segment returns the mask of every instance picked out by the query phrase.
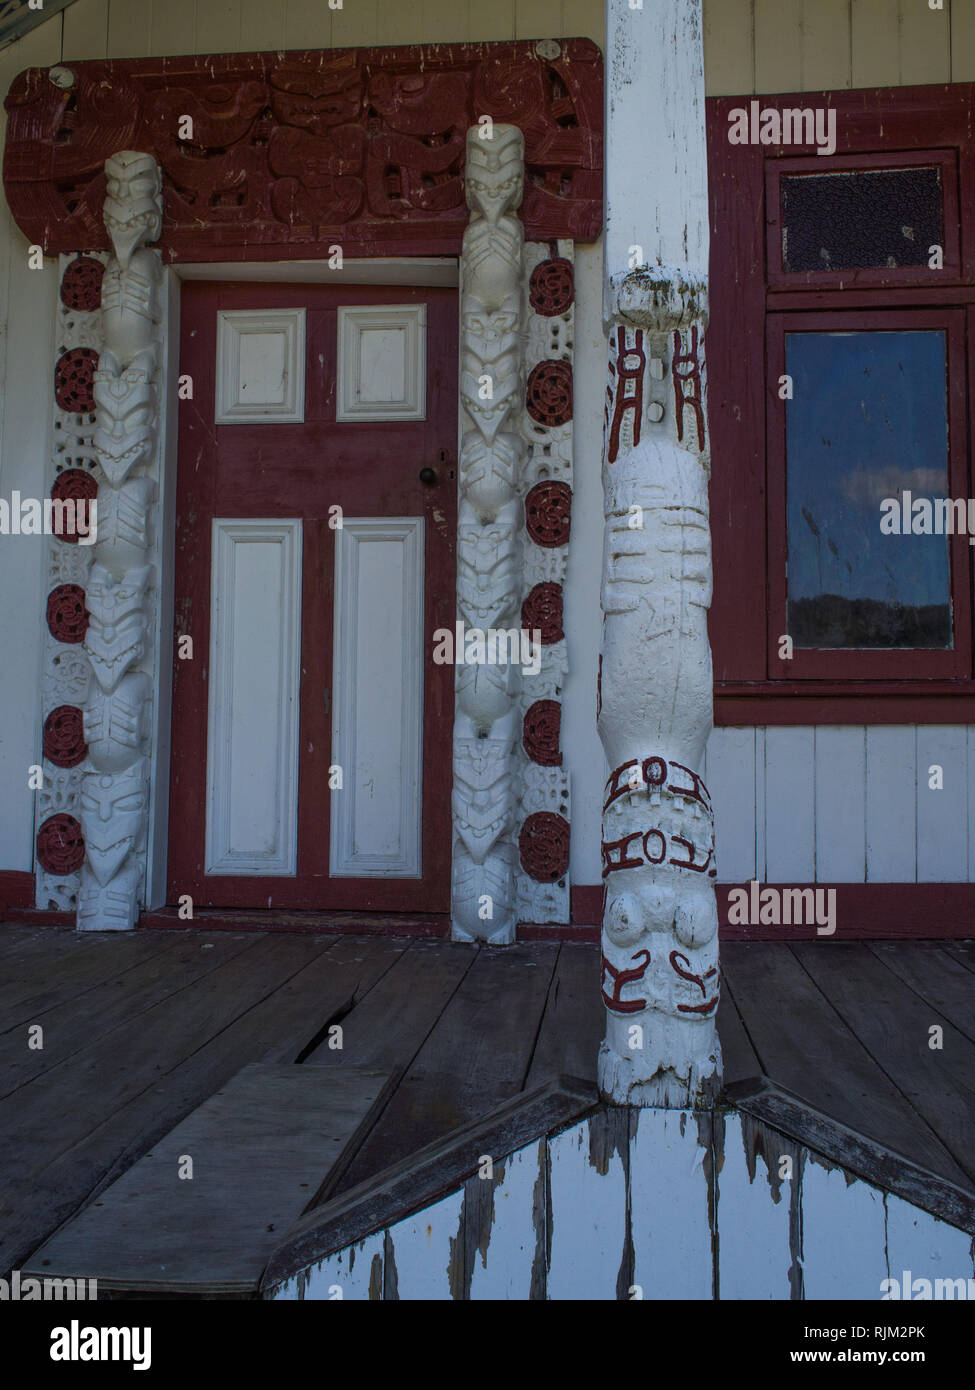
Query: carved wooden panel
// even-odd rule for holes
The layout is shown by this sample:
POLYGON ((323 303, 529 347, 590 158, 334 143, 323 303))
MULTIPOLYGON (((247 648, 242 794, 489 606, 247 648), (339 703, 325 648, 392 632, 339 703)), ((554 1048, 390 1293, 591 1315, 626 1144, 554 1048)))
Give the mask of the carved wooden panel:
POLYGON ((109 246, 100 211, 105 197, 104 159, 122 148, 152 153, 163 169, 165 213, 161 242, 166 260, 299 259, 337 242, 346 254, 457 254, 467 221, 464 188, 466 130, 483 116, 519 126, 525 136, 526 174, 522 218, 528 238, 596 240, 602 221, 602 55, 590 40, 569 38, 539 54, 531 41, 82 62, 71 65, 75 84, 59 88, 43 68, 28 69, 17 77, 5 102, 9 116, 4 171, 7 200, 22 232, 48 252, 109 246))

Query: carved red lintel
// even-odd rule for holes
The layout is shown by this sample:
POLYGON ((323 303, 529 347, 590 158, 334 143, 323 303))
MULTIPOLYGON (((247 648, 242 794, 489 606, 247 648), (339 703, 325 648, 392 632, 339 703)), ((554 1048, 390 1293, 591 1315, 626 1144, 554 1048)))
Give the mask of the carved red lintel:
POLYGON ((7 201, 22 232, 47 253, 109 247, 102 219, 105 158, 123 148, 154 154, 164 173, 165 216, 161 244, 167 261, 321 258, 334 243, 347 255, 458 254, 468 217, 463 184, 466 129, 484 115, 524 130, 527 174, 521 216, 529 240, 596 240, 602 225, 602 55, 588 39, 560 40, 557 58, 541 58, 530 41, 74 62, 75 85, 59 88, 41 67, 23 71, 10 88, 4 172, 7 201), (193 136, 181 139, 181 118, 192 118, 193 136))

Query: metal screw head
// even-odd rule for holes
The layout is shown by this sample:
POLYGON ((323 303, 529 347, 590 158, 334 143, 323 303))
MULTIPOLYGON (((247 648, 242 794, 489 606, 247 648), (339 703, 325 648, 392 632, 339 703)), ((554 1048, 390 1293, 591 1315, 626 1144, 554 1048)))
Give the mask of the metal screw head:
POLYGON ((64 90, 69 89, 75 85, 76 79, 75 73, 70 69, 61 65, 57 65, 50 68, 48 73, 49 79, 57 88, 64 90))
POLYGON ((561 55, 561 44, 553 39, 545 39, 537 42, 535 46, 536 55, 543 59, 551 61, 558 59, 561 55))

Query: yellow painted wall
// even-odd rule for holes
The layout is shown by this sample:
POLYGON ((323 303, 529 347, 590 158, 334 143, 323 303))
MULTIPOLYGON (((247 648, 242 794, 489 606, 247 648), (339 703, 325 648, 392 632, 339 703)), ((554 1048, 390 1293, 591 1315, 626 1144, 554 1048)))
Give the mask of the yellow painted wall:
MULTIPOLYGON (((587 36, 603 44, 604 0, 343 0, 342 10, 330 10, 327 0, 78 0, 43 26, 42 48, 60 47, 60 61, 191 53, 572 36, 587 36)), ((975 0, 943 0, 943 8, 932 10, 929 0, 704 0, 707 84, 709 95, 846 88, 975 80, 975 0)), ((34 60, 37 38, 20 42, 1 56, 17 70, 34 60)))

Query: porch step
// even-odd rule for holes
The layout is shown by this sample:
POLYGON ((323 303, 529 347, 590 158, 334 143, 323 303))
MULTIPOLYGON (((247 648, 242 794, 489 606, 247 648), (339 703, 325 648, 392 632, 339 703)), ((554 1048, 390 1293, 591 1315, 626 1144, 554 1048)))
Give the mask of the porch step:
POLYGON ((269 1256, 298 1218, 332 1190, 389 1094, 397 1073, 345 1065, 333 1068, 258 1063, 247 1066, 178 1125, 92 1203, 64 1225, 25 1264, 24 1271, 42 1277, 98 1279, 99 1292, 254 1294, 269 1256))

